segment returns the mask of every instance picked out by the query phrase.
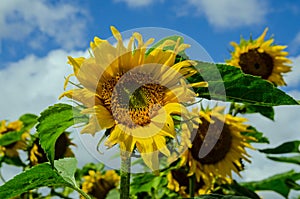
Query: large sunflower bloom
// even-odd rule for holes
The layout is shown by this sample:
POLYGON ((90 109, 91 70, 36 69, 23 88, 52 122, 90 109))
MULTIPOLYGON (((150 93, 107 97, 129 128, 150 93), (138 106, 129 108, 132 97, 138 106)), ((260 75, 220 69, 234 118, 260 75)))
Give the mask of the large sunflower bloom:
POLYGON ((260 37, 254 40, 251 39, 247 41, 248 40, 241 39, 240 45, 232 41, 231 44, 234 48, 234 51, 231 53, 232 57, 231 59, 226 61, 229 65, 235 66, 240 68, 244 73, 253 75, 258 76, 271 82, 279 86, 286 85, 282 77, 282 73, 286 73, 291 70, 290 66, 286 66, 292 62, 287 58, 288 52, 282 51, 288 46, 277 45, 273 44, 274 40, 273 38, 265 41, 265 37, 268 30, 268 28, 266 28, 260 37))
MULTIPOLYGON (((25 150, 26 148, 26 140, 29 136, 29 132, 25 131, 21 136, 20 140, 4 146, 0 145, 0 156, 4 156, 5 155, 9 157, 15 157, 19 156, 18 150, 23 149, 21 150, 25 150)), ((19 131, 23 128, 23 124, 22 121, 16 120, 18 121, 11 122, 6 125, 6 121, 4 120, 0 122, 0 136, 7 134, 12 132, 19 131)))
POLYGON ((250 140, 256 140, 252 137, 243 135, 242 132, 249 132, 247 125, 243 124, 246 120, 245 118, 232 116, 233 115, 223 113, 225 107, 216 107, 211 110, 200 111, 201 124, 197 124, 197 129, 192 137, 193 137, 192 146, 182 155, 180 165, 189 167, 189 171, 188 176, 195 174, 197 181, 201 179, 211 179, 220 178, 226 181, 232 179, 232 171, 240 175, 239 172, 244 169, 241 161, 244 160, 250 162, 249 156, 246 151, 246 148, 254 149, 249 143, 250 140))
POLYGON ((78 89, 69 90, 61 95, 81 102, 86 108, 81 112, 90 115, 89 122, 81 132, 93 134, 104 129, 108 129, 108 138, 105 144, 109 147, 119 144, 121 151, 130 153, 136 148, 140 153, 145 163, 153 170, 158 170, 158 155, 160 152, 167 156, 170 154, 169 150, 166 146, 168 138, 175 138, 176 134, 173 121, 171 115, 174 114, 187 118, 189 114, 183 103, 187 103, 193 101, 196 94, 189 89, 193 86, 206 86, 205 82, 191 85, 185 83, 185 78, 195 73, 190 67, 194 62, 187 60, 175 63, 175 59, 177 54, 187 48, 188 44, 181 44, 179 40, 175 41, 167 40, 162 44, 148 53, 146 53, 147 47, 155 40, 151 38, 144 43, 142 36, 135 31, 130 39, 127 47, 124 46, 121 34, 112 26, 111 31, 117 41, 116 48, 105 40, 100 39, 96 37, 90 46, 94 55, 90 58, 75 58, 69 57, 69 63, 73 66, 74 74, 81 84, 78 89), (169 50, 164 50, 167 46, 169 50), (173 46, 173 50, 169 49, 173 46))
POLYGON ((99 171, 89 170, 89 175, 83 177, 84 181, 82 185, 82 190, 95 198, 100 199, 105 199, 110 190, 116 188, 118 185, 120 180, 120 176, 113 170, 109 170, 104 173, 106 174, 101 174, 99 171))

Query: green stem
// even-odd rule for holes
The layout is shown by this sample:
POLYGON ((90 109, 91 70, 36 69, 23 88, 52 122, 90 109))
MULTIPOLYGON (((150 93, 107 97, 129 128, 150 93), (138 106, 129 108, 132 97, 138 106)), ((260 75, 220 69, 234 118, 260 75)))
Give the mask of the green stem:
POLYGON ((189 177, 189 195, 192 199, 194 197, 195 193, 195 174, 189 177))
POLYGON ((83 196, 87 199, 92 199, 90 196, 79 188, 76 188, 76 192, 77 191, 83 196))
POLYGON ((127 153, 129 152, 121 152, 121 166, 120 175, 121 179, 120 186, 120 199, 129 199, 130 185, 130 172, 131 162, 131 158, 130 154, 127 153))

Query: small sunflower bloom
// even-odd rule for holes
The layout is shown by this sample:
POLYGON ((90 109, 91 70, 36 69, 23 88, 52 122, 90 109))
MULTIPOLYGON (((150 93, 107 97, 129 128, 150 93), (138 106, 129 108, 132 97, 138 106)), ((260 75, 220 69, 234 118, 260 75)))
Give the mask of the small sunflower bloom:
MULTIPOLYGON (((176 192, 182 196, 182 197, 187 198, 191 197, 189 194, 190 185, 189 183, 190 177, 187 171, 187 167, 181 167, 181 168, 170 170, 170 171, 167 175, 168 182, 167 187, 167 188, 176 192)), ((213 184, 212 180, 207 178, 206 179, 202 178, 194 181, 194 190, 195 196, 199 196, 205 194, 209 194, 213 184)), ((202 175, 203 178, 207 175, 202 175)))
POLYGON ((141 34, 136 32, 130 38, 127 46, 125 46, 121 35, 115 27, 111 27, 112 34, 117 41, 116 46, 111 45, 108 41, 100 39, 96 37, 90 45, 93 55, 89 58, 80 57, 76 58, 69 57, 69 63, 73 66, 74 74, 72 74, 66 79, 66 85, 72 75, 76 76, 80 83, 80 87, 65 92, 61 95, 72 99, 83 104, 85 107, 81 113, 90 115, 89 123, 83 128, 82 133, 88 133, 93 135, 101 130, 106 129, 108 137, 105 145, 109 147, 119 144, 121 151, 131 153, 136 149, 141 155, 146 165, 153 170, 158 170, 158 156, 161 153, 168 157, 171 153, 167 147, 167 140, 174 139, 176 136, 172 115, 178 115, 184 118, 189 118, 189 112, 183 104, 193 102, 196 95, 191 88, 195 86, 207 86, 207 84, 202 82, 194 84, 188 84, 185 78, 197 73, 191 66, 195 63, 189 59, 175 63, 177 54, 190 46, 179 41, 167 40, 151 51, 147 51, 148 46, 153 43, 154 39, 152 38, 144 42, 141 34), (167 46, 169 50, 165 50, 167 46))
MULTIPOLYGON (((76 145, 72 143, 70 138, 68 137, 68 133, 64 132, 58 137, 55 146, 55 155, 54 159, 57 160, 61 158, 68 157, 74 157, 74 154, 69 146, 76 145)), ((29 162, 30 166, 33 166, 48 161, 47 157, 44 151, 39 143, 39 138, 36 138, 31 146, 28 151, 29 162)))
POLYGON ((273 43, 274 39, 273 38, 266 40, 264 39, 269 28, 265 28, 264 32, 257 39, 253 40, 252 39, 248 40, 241 39, 240 45, 235 42, 231 42, 231 45, 235 48, 231 54, 231 59, 226 61, 229 65, 241 68, 244 73, 253 75, 258 76, 269 81, 278 86, 286 85, 285 80, 284 82, 282 74, 291 71, 291 67, 287 65, 292 62, 287 58, 288 52, 282 51, 288 46, 277 45, 273 43))
MULTIPOLYGON (((9 157, 15 157, 19 156, 18 150, 25 150, 26 148, 26 142, 29 137, 30 136, 28 131, 26 131, 21 135, 21 139, 20 140, 4 146, 0 146, 0 155, 3 156, 5 155, 9 157)), ((6 125, 6 121, 4 120, 0 122, 0 136, 2 136, 9 133, 19 131, 23 128, 23 124, 21 120, 20 122, 19 120, 11 122, 6 125)))
POLYGON ((86 193, 97 199, 105 199, 110 190, 114 189, 115 188, 119 185, 120 177, 114 170, 108 170, 103 174, 102 175, 99 171, 89 170, 89 175, 83 177, 84 181, 82 185, 82 190, 86 193))

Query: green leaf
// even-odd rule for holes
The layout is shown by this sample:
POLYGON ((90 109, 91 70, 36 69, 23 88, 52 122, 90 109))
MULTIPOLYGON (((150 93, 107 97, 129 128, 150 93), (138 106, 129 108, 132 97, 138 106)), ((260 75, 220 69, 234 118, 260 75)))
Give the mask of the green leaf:
MULTIPOLYGON (((247 197, 254 199, 260 199, 260 198, 254 191, 250 190, 245 187, 242 186, 234 180, 232 183, 228 184, 221 184, 220 187, 222 189, 222 193, 228 195, 242 196, 247 197)), ((219 188, 215 189, 218 190, 218 189, 219 188)), ((218 193, 220 193, 219 191, 218 193)))
POLYGON ((267 158, 268 158, 275 161, 282 162, 291 163, 295 164, 300 165, 300 155, 295 156, 287 157, 283 156, 279 157, 275 156, 267 156, 267 158))
POLYGON ((202 195, 198 197, 193 197, 196 199, 252 199, 247 197, 241 196, 225 195, 215 194, 210 194, 208 195, 202 195))
POLYGON ((56 169, 59 174, 63 179, 74 187, 77 187, 76 181, 74 176, 77 166, 77 160, 74 158, 64 158, 54 162, 54 165, 56 169))
POLYGON ((287 198, 288 195, 293 186, 291 186, 291 183, 296 183, 295 181, 299 180, 300 178, 300 173, 296 173, 292 170, 287 172, 275 175, 263 180, 259 181, 257 181, 242 183, 241 184, 249 189, 254 191, 263 190, 269 190, 274 191, 278 193, 287 198))
MULTIPOLYGON (((162 44, 167 40, 172 40, 176 42, 179 38, 180 41, 180 44, 182 44, 184 40, 183 37, 176 35, 172 35, 174 36, 169 36, 162 39, 157 42, 151 46, 152 47, 148 49, 146 53, 146 55, 150 54, 154 49, 158 47, 162 44)), ((173 47, 171 46, 167 47, 166 46, 163 50, 173 49, 173 47)))
POLYGON ((23 129, 19 131, 13 131, 0 135, 0 144, 1 142, 0 146, 6 146, 13 143, 18 141, 22 139, 22 137, 21 137, 24 132, 24 129, 23 129))
POLYGON ((106 199, 116 199, 120 197, 120 193, 117 189, 113 189, 109 191, 106 197, 106 199))
POLYGON ((275 87, 269 82, 258 77, 246 74, 245 74, 238 68, 231 66, 223 64, 216 64, 199 62, 195 67, 201 74, 196 74, 189 78, 188 79, 189 82, 193 83, 201 81, 207 81, 209 86, 206 88, 194 88, 195 92, 199 94, 199 96, 204 98, 217 100, 237 102, 263 106, 295 105, 298 105, 298 102, 284 92, 279 89, 275 87))
POLYGON ((4 185, 0 186, 0 198, 3 199, 7 199, 16 196, 33 189, 46 186, 70 186, 70 184, 63 179, 55 170, 53 170, 49 163, 44 163, 33 167, 17 175, 12 179, 5 183, 4 185))
POLYGON ((67 104, 56 104, 50 107, 42 112, 40 117, 38 119, 37 132, 38 130, 41 145, 43 149, 47 155, 47 157, 52 165, 53 165, 55 154, 55 144, 58 137, 67 129, 73 125, 77 123, 88 122, 88 117, 84 115, 80 114, 80 110, 71 106, 67 104))
MULTIPOLYGON (((182 36, 174 35, 173 36, 169 36, 162 39, 156 43, 147 50, 146 55, 150 54, 155 48, 160 47, 158 46, 162 44, 167 40, 172 40, 176 42, 179 38, 179 44, 185 43, 184 42, 184 38, 182 36)), ((175 59, 175 63, 177 63, 184 60, 188 59, 188 58, 183 49, 183 51, 178 52, 175 59)), ((175 46, 175 45, 171 46, 168 46, 163 48, 163 50, 173 50, 175 46)))
POLYGON ((252 105, 246 105, 246 109, 245 113, 251 114, 252 113, 259 113, 264 116, 272 120, 274 120, 274 115, 275 115, 273 107, 268 106, 252 105))
POLYGON ((260 149, 259 151, 264 153, 271 154, 278 154, 287 153, 300 152, 300 141, 289 141, 291 142, 287 142, 280 145, 274 148, 260 149))
POLYGON ((77 161, 75 158, 67 158, 54 161, 55 169, 53 169, 49 163, 45 163, 39 164, 17 175, 12 179, 7 182, 0 187, 0 198, 5 199, 20 195, 25 192, 38 188, 47 186, 50 187, 54 186, 57 187, 69 187, 77 191, 87 198, 91 198, 88 195, 78 188, 74 178, 74 174, 76 169, 77 161))
POLYGON ((4 162, 9 165, 24 167, 27 165, 25 164, 24 164, 22 160, 21 160, 19 156, 13 157, 3 156, 5 157, 1 158, 0 162, 0 166, 1 168, 1 163, 4 162))
POLYGON ((25 114, 20 117, 19 120, 23 122, 24 126, 26 129, 27 130, 31 129, 37 122, 37 118, 39 117, 33 114, 28 114, 30 113, 26 114, 25 114))
POLYGON ((244 132, 240 133, 243 135, 250 136, 256 138, 256 141, 252 141, 250 142, 257 143, 268 143, 269 145, 269 141, 268 138, 264 136, 262 132, 257 131, 257 129, 252 126, 249 126, 248 129, 252 131, 250 132, 244 132))

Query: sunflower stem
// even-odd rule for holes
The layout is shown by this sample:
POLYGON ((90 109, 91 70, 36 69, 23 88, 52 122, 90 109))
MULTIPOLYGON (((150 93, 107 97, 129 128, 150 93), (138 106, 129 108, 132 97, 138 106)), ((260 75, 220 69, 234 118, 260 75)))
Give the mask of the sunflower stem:
POLYGON ((130 175, 131 159, 131 155, 127 152, 121 152, 121 168, 120 175, 121 179, 120 186, 120 199, 129 199, 130 185, 130 175))
POLYGON ((194 197, 195 193, 195 174, 189 177, 189 195, 192 199, 194 197))
POLYGON ((6 181, 2 175, 1 170, 0 171, 0 178, 3 182, 4 184, 6 181))

